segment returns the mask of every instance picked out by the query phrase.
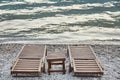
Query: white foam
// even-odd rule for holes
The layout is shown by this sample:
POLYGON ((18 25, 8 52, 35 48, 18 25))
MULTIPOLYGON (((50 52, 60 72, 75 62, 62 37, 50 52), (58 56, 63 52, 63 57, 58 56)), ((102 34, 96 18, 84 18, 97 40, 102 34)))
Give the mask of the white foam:
POLYGON ((24 0, 25 2, 32 3, 56 3, 48 0, 47 0, 24 0))
POLYGON ((23 4, 26 4, 24 2, 20 2, 16 1, 18 2, 10 2, 4 3, 0 3, 0 6, 11 5, 23 4))
MULTIPOLYGON (((15 14, 34 14, 34 13, 39 11, 44 12, 55 12, 59 11, 57 12, 64 10, 69 10, 73 9, 84 10, 90 9, 94 7, 113 7, 113 5, 114 7, 113 2, 107 2, 103 4, 99 3, 95 3, 89 4, 91 3, 83 4, 75 4, 71 6, 72 5, 68 6, 56 6, 44 7, 46 6, 40 7, 33 7, 33 9, 31 10, 27 9, 23 9, 11 10, 0 10, 1 13, 0 14, 8 13, 15 14)), ((0 6, 5 5, 21 4, 26 4, 23 2, 9 2, 11 3, 0 4, 0 6)), ((28 0, 28 3, 30 1, 34 1, 32 2, 36 1, 40 2, 43 0, 28 0)))
POLYGON ((105 7, 114 7, 114 3, 113 5, 114 2, 107 2, 102 5, 105 7))
POLYGON ((108 11, 104 11, 107 13, 113 16, 120 16, 120 11, 112 12, 108 11))
MULTIPOLYGON (((8 21, 1 22, 0 27, 1 25, 0 33, 1 35, 7 33, 17 33, 17 32, 25 30, 25 31, 29 30, 28 31, 33 28, 45 28, 47 29, 39 32, 32 32, 28 34, 27 33, 25 34, 24 32, 24 35, 35 38, 39 38, 43 39, 42 38, 54 40, 66 40, 71 41, 69 40, 74 41, 83 40, 93 40, 100 39, 98 40, 114 39, 120 39, 119 35, 120 33, 120 29, 111 28, 107 28, 95 26, 90 27, 90 26, 83 27, 77 26, 71 27, 73 26, 57 26, 52 25, 52 26, 46 24, 55 24, 60 23, 61 20, 62 23, 61 19, 59 22, 57 21, 52 21, 52 19, 47 20, 43 21, 45 20, 36 19, 38 20, 29 21, 25 20, 12 20, 8 22, 8 21), (65 32, 57 34, 55 33, 47 33, 45 32, 50 30, 57 30, 55 31, 60 30, 65 32), (73 30, 75 32, 68 32, 69 30, 73 30), (2 32, 3 30, 4 32, 4 33, 2 32), (9 29, 11 30, 6 30, 9 29), (30 36, 33 35, 35 36, 30 36), (64 31, 65 30, 67 31, 64 31)), ((21 34, 23 34, 22 32, 21 34)))

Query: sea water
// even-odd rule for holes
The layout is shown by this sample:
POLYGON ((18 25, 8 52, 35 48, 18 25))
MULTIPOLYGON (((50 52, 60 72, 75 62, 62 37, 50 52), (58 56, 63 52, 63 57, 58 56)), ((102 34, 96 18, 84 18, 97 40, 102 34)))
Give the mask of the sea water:
POLYGON ((60 41, 63 42, 65 41, 74 42, 86 40, 120 40, 120 0, 0 0, 0 40, 4 41, 7 40, 24 40, 22 41, 29 40, 37 40, 53 42, 55 41, 58 42, 60 41))

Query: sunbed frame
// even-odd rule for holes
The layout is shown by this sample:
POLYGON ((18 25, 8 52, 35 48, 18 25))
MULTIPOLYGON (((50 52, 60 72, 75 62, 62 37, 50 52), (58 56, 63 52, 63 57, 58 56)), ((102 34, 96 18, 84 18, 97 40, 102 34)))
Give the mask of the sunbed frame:
POLYGON ((44 64, 45 60, 46 50, 46 46, 32 45, 25 45, 22 49, 18 55, 17 60, 16 59, 11 68, 11 74, 14 76, 30 76, 28 75, 22 75, 25 74, 33 74, 31 75, 36 74, 33 76, 40 76, 38 75, 42 72, 45 72, 45 62, 44 64))
POLYGON ((70 67, 69 65, 70 69, 69 67, 70 72, 73 70, 75 76, 102 76, 103 74, 103 69, 100 63, 100 62, 94 52, 92 48, 90 47, 92 46, 68 46, 68 50, 70 59, 70 67))

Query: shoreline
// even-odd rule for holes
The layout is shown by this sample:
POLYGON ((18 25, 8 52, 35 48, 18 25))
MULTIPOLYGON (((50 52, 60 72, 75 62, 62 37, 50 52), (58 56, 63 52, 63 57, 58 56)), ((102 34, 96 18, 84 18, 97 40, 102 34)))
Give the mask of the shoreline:
MULTIPOLYGON (((66 57, 66 67, 67 71, 65 75, 63 75, 60 73, 54 73, 50 75, 47 74, 49 73, 41 73, 40 77, 12 77, 10 74, 10 68, 12 64, 12 63, 16 58, 17 55, 21 49, 24 44, 14 44, 16 43, 12 44, 13 43, 9 44, 8 43, 6 44, 1 44, 0 47, 0 80, 17 80, 15 79, 20 80, 28 80, 26 79, 34 80, 120 80, 120 69, 119 71, 120 67, 120 45, 91 45, 95 53, 103 66, 104 70, 104 75, 101 77, 75 77, 72 75, 72 71, 70 74, 68 70, 69 68, 69 59, 70 58, 66 57)), ((65 54, 68 54, 66 53, 67 45, 47 45, 48 50, 51 51, 61 51, 65 54)), ((46 65, 46 69, 47 71, 47 67, 46 65)))
POLYGON ((77 41, 63 41, 65 40, 61 41, 57 41, 55 40, 51 41, 47 40, 49 41, 39 40, 11 40, 3 41, 5 40, 0 40, 0 44, 35 44, 48 45, 120 45, 120 41, 116 41, 112 40, 114 41, 101 40, 93 41, 95 40, 91 40, 77 41))

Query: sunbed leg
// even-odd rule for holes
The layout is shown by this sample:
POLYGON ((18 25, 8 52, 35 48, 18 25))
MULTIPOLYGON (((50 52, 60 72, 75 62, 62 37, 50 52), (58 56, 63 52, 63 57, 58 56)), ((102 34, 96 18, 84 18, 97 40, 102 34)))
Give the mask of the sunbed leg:
POLYGON ((43 69, 44 74, 45 72, 45 64, 44 62, 43 69))
POLYGON ((65 62, 63 61, 62 60, 63 64, 63 74, 65 74, 65 62))
POLYGON ((50 75, 50 71, 48 69, 48 75, 50 75))
POLYGON ((14 75, 17 76, 17 73, 14 75))
POLYGON ((49 63, 49 67, 51 70, 51 63, 49 63))
POLYGON ((39 71, 37 75, 39 78, 39 73, 40 75, 39 71))
POLYGON ((69 72, 71 72, 72 71, 71 64, 69 64, 69 72))
POLYGON ((47 48, 46 51, 45 56, 47 56, 47 48))
POLYGON ((67 48, 67 56, 69 56, 69 50, 67 48))
POLYGON ((12 77, 13 76, 15 75, 11 73, 12 77))
POLYGON ((50 74, 51 62, 48 62, 48 73, 50 76, 50 74))

